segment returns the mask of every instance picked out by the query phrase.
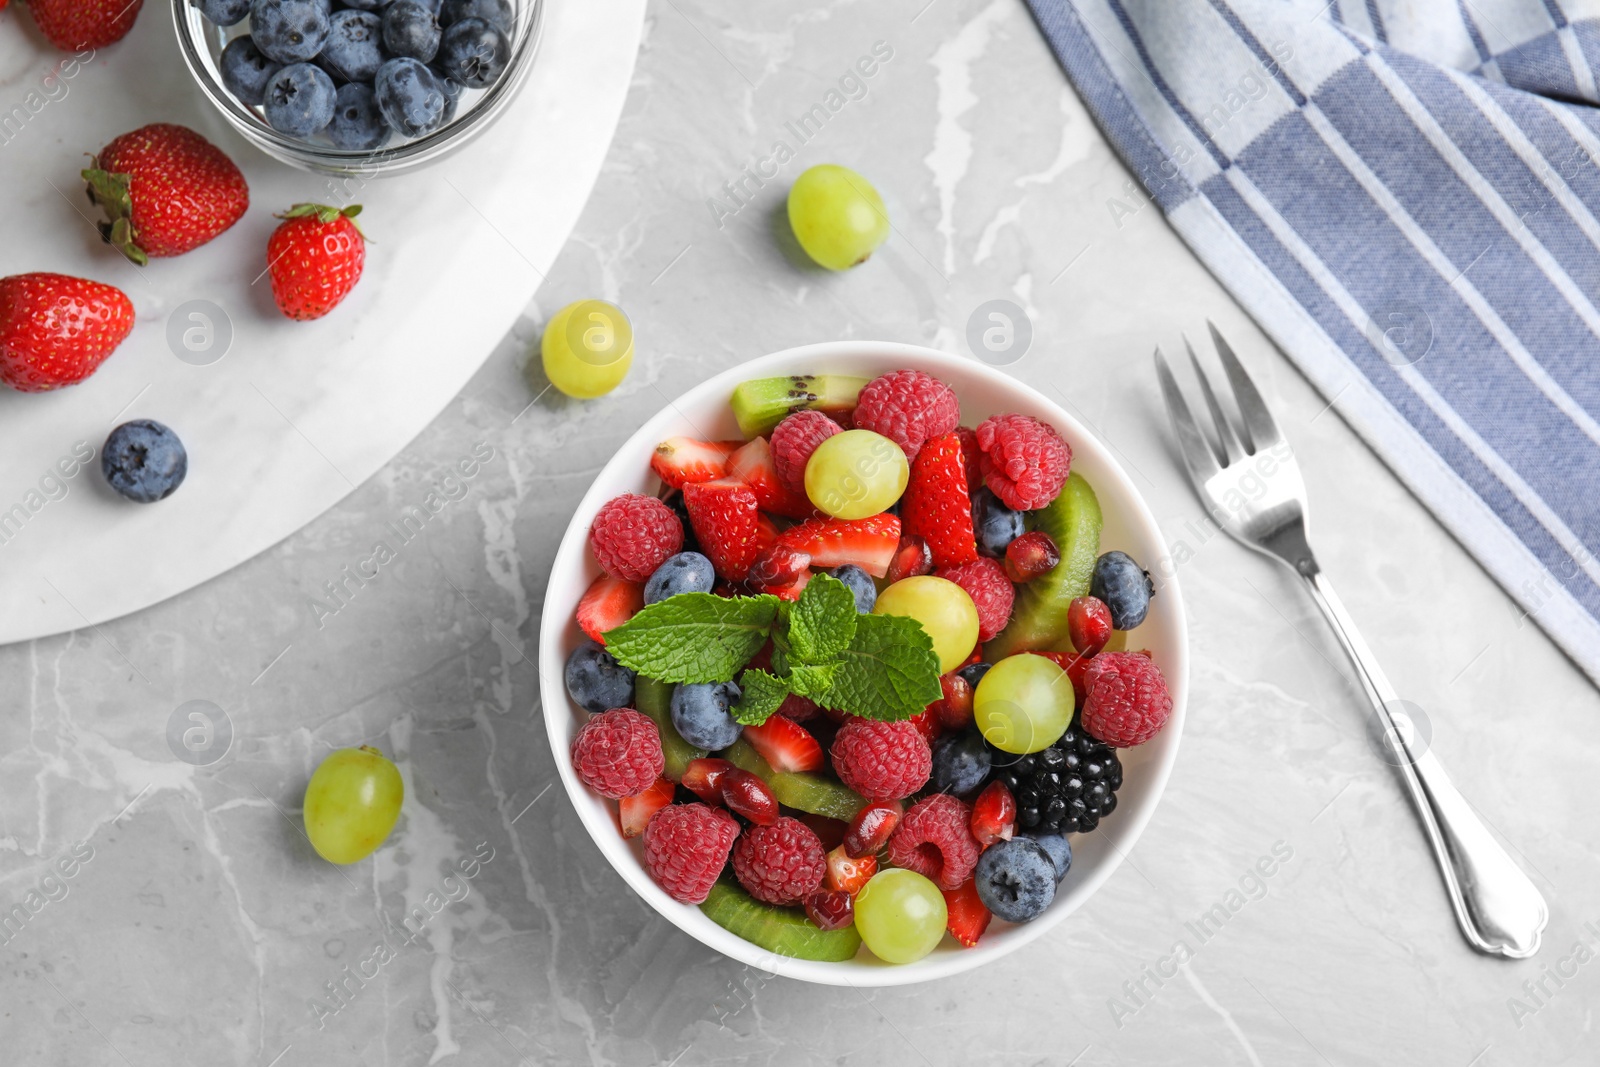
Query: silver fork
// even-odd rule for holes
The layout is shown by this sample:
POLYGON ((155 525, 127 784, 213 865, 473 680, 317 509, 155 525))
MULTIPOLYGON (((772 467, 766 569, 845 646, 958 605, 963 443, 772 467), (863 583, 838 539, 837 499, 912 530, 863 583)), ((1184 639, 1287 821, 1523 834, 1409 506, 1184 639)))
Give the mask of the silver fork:
POLYGON ((1462 933, 1475 950, 1502 957, 1525 958, 1536 953, 1549 912, 1541 893, 1490 833, 1426 745, 1418 745, 1412 720, 1319 567, 1309 544, 1306 531, 1307 493, 1293 452, 1244 368, 1214 325, 1207 322, 1243 424, 1237 427, 1226 416, 1188 339, 1184 339, 1212 424, 1208 434, 1194 418, 1159 347, 1155 354, 1156 368, 1185 466, 1202 501, 1221 528, 1244 545, 1286 564, 1299 575, 1344 649, 1377 716, 1431 846, 1462 933))

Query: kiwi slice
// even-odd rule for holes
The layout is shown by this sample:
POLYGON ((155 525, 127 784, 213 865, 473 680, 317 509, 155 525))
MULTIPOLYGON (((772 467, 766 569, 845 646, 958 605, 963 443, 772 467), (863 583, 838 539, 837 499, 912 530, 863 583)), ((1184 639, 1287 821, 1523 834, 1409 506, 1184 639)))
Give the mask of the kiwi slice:
POLYGON ((775 772, 749 743, 741 738, 720 755, 736 766, 758 776, 766 782, 781 805, 814 814, 847 822, 867 803, 864 798, 841 783, 809 772, 775 772))
POLYGON ((869 382, 868 378, 839 375, 798 375, 750 380, 740 383, 733 391, 731 404, 741 432, 748 439, 767 433, 791 412, 802 409, 839 410, 855 407, 861 389, 869 382))
POLYGON ((839 962, 853 959, 861 945, 861 938, 854 925, 831 931, 823 931, 797 909, 774 906, 757 901, 741 888, 726 881, 718 881, 700 907, 708 917, 731 933, 775 954, 814 961, 839 962))
POLYGON ((1102 515, 1095 493, 1086 480, 1076 473, 1070 476, 1059 495, 1049 506, 1028 514, 1028 529, 1046 531, 1057 544, 1062 559, 1054 569, 1018 587, 1012 617, 1006 628, 984 646, 985 655, 992 663, 1020 651, 1051 648, 1069 640, 1068 613, 1072 599, 1089 594, 1092 574, 1099 551, 1102 515))
POLYGON ((656 723, 660 734, 665 760, 664 776, 674 782, 680 781, 689 762, 707 755, 706 751, 696 748, 683 739, 675 729, 670 714, 670 698, 675 685, 638 675, 635 680, 635 704, 637 709, 656 723))

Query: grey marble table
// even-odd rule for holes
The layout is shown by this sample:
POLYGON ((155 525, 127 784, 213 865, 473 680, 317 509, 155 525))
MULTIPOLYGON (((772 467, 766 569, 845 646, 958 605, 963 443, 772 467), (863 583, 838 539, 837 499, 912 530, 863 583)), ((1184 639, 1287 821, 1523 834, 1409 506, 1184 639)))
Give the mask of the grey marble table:
POLYGON ((342 504, 266 554, 175 600, 93 630, 0 649, 0 909, 23 904, 27 921, 0 934, 0 1059, 28 1065, 677 1063, 1405 1064, 1472 1065, 1594 1063, 1600 888, 1591 780, 1600 752, 1597 692, 1403 488, 1251 324, 1130 186, 1016 0, 844 3, 793 10, 721 0, 655 2, 627 111, 583 221, 522 322, 433 426, 342 504), (1087 906, 1043 939, 987 970, 932 985, 874 992, 814 987, 756 974, 705 949, 645 908, 610 870, 566 804, 539 719, 533 652, 546 571, 575 501, 629 428, 704 376, 759 353, 819 339, 884 337, 961 351, 973 309, 999 297, 1026 308, 1035 339, 1012 373, 1063 392, 1125 459, 1171 540, 1191 612, 1194 697, 1179 763, 1161 808, 1130 859, 1087 906), (1322 559, 1402 691, 1432 720, 1435 749, 1547 895, 1554 911, 1541 955, 1519 964, 1476 957, 1463 945, 1401 789, 1364 737, 1364 707, 1332 641, 1289 579, 1209 529, 1173 462, 1149 352, 1203 332, 1209 315, 1229 334, 1281 417, 1307 471, 1322 559), (377 858, 346 870, 319 862, 294 827, 308 772, 329 749, 359 742, 397 753, 409 787, 405 820, 377 858), (846 276, 824 275, 794 261, 781 222, 785 186, 805 166, 826 160, 857 166, 884 192, 896 231, 880 255, 846 276), (640 339, 633 375, 613 396, 583 404, 556 399, 522 369, 549 311, 592 294, 628 308, 640 339), (493 455, 368 584, 328 592, 474 449, 493 455), (234 734, 226 757, 205 767, 174 759, 167 730, 176 708, 197 699, 220 707, 234 734), (820 104, 828 115, 799 137, 791 124, 820 104), (878 49, 871 77, 846 77, 878 49))

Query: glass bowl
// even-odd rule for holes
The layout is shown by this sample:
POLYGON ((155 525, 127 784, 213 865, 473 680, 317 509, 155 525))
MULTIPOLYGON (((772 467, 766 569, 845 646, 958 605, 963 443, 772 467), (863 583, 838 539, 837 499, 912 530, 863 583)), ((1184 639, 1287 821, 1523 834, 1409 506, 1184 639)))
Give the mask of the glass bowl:
POLYGON ((173 17, 184 60, 203 94, 247 140, 277 160, 302 169, 333 175, 375 177, 411 171, 451 154, 486 130, 509 106, 531 69, 543 31, 544 0, 510 0, 516 19, 511 41, 511 57, 503 74, 495 83, 483 90, 465 90, 455 115, 437 130, 418 138, 372 150, 342 150, 330 144, 312 143, 279 132, 267 124, 261 107, 244 105, 224 86, 219 66, 219 55, 230 40, 248 33, 248 19, 232 27, 220 27, 205 18, 191 0, 172 0, 173 17))

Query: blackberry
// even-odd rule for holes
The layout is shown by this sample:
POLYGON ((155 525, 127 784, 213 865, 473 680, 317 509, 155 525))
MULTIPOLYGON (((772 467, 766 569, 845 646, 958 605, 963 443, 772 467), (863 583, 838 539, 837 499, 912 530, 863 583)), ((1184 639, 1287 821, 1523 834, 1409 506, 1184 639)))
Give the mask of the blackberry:
POLYGON ((1042 751, 1018 757, 996 751, 992 779, 1004 782, 1017 801, 1017 829, 1031 833, 1068 833, 1093 831, 1101 818, 1116 809, 1116 791, 1122 783, 1122 767, 1114 749, 1078 728, 1069 728, 1057 742, 1042 751))

